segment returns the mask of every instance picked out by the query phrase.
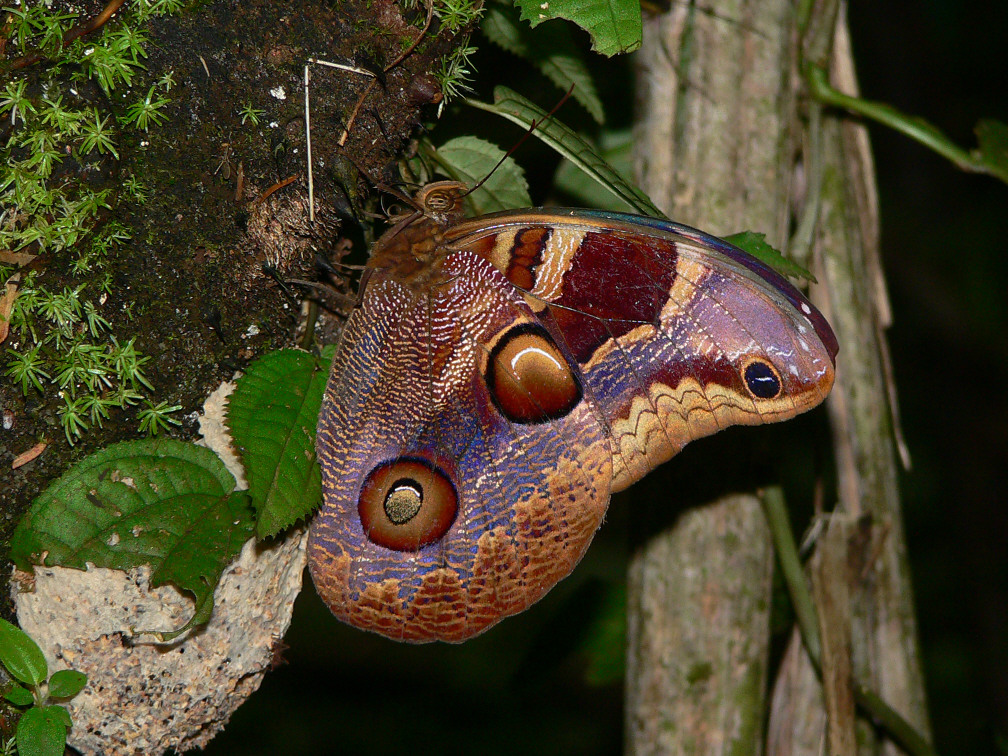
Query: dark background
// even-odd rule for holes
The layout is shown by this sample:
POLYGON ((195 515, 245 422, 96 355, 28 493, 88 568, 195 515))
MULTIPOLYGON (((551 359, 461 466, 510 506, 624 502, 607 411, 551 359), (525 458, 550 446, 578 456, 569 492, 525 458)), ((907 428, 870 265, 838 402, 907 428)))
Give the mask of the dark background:
MULTIPOLYGON (((937 748, 944 754, 1008 754, 1008 567, 1004 477, 1008 445, 1008 339, 1005 334, 1008 237, 1008 187, 986 177, 965 174, 910 141, 872 125, 881 201, 883 251, 895 316, 890 336, 905 433, 914 464, 901 481, 929 698, 937 748)), ((625 498, 615 500, 607 524, 576 575, 527 613, 462 646, 405 647, 349 629, 332 619, 308 587, 297 604, 284 665, 268 675, 259 693, 243 706, 207 754, 463 752, 538 753, 617 753, 622 746, 620 682, 590 683, 585 677, 605 679, 606 655, 589 651, 605 606, 618 605, 630 532, 635 530, 637 504, 625 498)), ((900 2, 852 4, 850 14, 855 52, 864 95, 929 119, 962 145, 974 145, 973 126, 981 116, 1008 120, 1008 57, 1005 53, 1008 12, 1006 3, 900 2)), ((723 476, 727 454, 732 468, 757 466, 778 443, 803 446, 776 452, 813 465, 826 437, 822 413, 791 423, 788 431, 746 429, 696 444, 672 463, 664 483, 682 490, 684 503, 698 496, 696 476, 723 476), (743 450, 755 445, 755 462, 743 450)), ((492 78, 494 65, 514 66, 480 39, 479 72, 492 78)), ((809 495, 800 473, 783 472, 799 490, 799 504, 809 495)))

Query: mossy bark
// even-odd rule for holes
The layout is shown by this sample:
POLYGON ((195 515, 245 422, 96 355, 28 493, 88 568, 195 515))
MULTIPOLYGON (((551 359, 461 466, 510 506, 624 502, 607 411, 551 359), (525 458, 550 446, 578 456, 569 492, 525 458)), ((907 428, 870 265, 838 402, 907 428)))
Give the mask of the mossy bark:
MULTIPOLYGON (((97 280, 109 273, 111 289, 99 307, 120 344, 135 338, 136 349, 151 360, 143 367, 154 388, 149 399, 183 407, 174 416, 182 425, 167 432, 184 439, 197 434, 196 411, 211 390, 267 350, 296 344, 304 292, 280 285, 276 279, 317 279, 316 255, 336 262, 343 253, 340 234, 346 220, 354 231, 353 211, 372 187, 349 158, 376 179, 389 181, 389 171, 439 92, 431 76, 458 34, 429 29, 418 47, 384 75, 383 85, 370 76, 313 66, 311 74, 315 217, 309 219, 308 204, 303 70, 310 57, 360 61, 377 70, 396 60, 421 33, 425 19, 423 6, 405 15, 394 1, 325 3, 218 0, 188 5, 180 14, 150 20, 144 67, 135 71, 131 89, 121 85, 107 97, 92 80, 74 81, 75 67, 42 60, 18 68, 19 51, 9 44, 0 66, 0 81, 26 79, 28 97, 59 96, 66 107, 93 108, 115 125, 118 159, 94 152, 84 162, 65 155, 52 182, 79 182, 97 191, 110 188, 109 207, 96 223, 120 223, 129 236, 91 277, 70 272, 78 250, 39 254, 33 263, 37 285, 53 291, 85 284, 85 292, 97 292, 97 280), (173 79, 162 121, 143 131, 123 120, 128 106, 168 73, 173 79), (131 201, 122 185, 132 178, 146 186, 146 202, 131 201), (241 113, 248 106, 258 112, 258 124, 241 113)), ((137 412, 146 405, 113 410, 100 427, 95 424, 70 446, 56 414, 64 402, 55 384, 23 396, 20 387, 5 378, 0 381, 0 403, 13 425, 0 431, 0 554, 26 505, 55 478, 85 456, 120 440, 137 438, 137 412), (41 440, 49 444, 31 463, 11 470, 11 460, 41 440)), ((101 2, 73 6, 84 22, 101 11, 101 2)), ((97 44, 104 29, 85 38, 97 44)), ((0 348, 12 346, 14 334, 0 348)))

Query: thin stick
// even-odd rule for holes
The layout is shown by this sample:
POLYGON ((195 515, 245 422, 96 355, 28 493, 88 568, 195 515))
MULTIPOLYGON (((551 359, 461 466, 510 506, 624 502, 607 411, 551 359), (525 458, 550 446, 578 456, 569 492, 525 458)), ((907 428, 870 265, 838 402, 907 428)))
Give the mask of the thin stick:
POLYGON ((377 79, 373 79, 358 100, 346 124, 343 132, 337 142, 340 147, 344 146, 349 135, 349 132, 363 104, 375 87, 377 83, 377 79))
POLYGON ((417 38, 410 47, 406 49, 403 53, 390 64, 383 69, 384 72, 388 72, 400 63, 411 54, 423 39, 429 28, 432 20, 433 10, 433 0, 428 0, 427 7, 427 17, 423 28, 417 38))
POLYGON ((309 198, 309 218, 310 222, 314 222, 313 169, 312 164, 310 117, 309 94, 309 69, 307 63, 304 68, 304 92, 305 114, 307 157, 308 190, 309 198))
POLYGON ((317 58, 309 58, 309 63, 317 64, 346 71, 368 76, 375 78, 376 74, 369 70, 349 65, 332 62, 317 58))
POLYGON ((299 176, 295 174, 273 185, 263 192, 257 199, 253 201, 252 206, 257 205, 262 202, 271 195, 271 194, 295 181, 299 176))
MULTIPOLYGON (((120 7, 124 4, 125 0, 110 0, 101 12, 86 22, 75 27, 66 34, 61 45, 61 49, 65 48, 78 38, 94 31, 103 26, 120 7)), ((14 70, 34 64, 45 57, 42 52, 36 52, 14 60, 11 64, 10 70, 14 70)))

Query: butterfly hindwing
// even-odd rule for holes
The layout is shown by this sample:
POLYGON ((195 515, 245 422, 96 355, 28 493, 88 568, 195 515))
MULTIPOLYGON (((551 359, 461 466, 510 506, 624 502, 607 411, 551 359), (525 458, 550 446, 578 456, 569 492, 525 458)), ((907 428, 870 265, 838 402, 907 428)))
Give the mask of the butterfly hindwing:
MULTIPOLYGON (((336 356, 319 423, 318 449, 324 484, 324 508, 314 522, 309 546, 311 573, 320 594, 336 615, 352 624, 406 641, 463 640, 533 603, 576 566, 601 521, 609 498, 612 475, 608 438, 580 392, 580 375, 570 374, 577 396, 560 392, 559 403, 543 407, 525 392, 515 374, 493 369, 510 350, 531 348, 550 339, 521 295, 485 260, 462 252, 446 261, 447 282, 415 291, 377 273, 369 282, 360 307, 352 314, 336 356), (373 523, 381 517, 406 520, 392 505, 397 485, 405 491, 398 499, 420 505, 409 521, 423 526, 398 540, 373 523), (362 502, 374 504, 374 512, 362 515, 362 502)), ((568 357, 553 355, 554 364, 566 370, 568 357)))

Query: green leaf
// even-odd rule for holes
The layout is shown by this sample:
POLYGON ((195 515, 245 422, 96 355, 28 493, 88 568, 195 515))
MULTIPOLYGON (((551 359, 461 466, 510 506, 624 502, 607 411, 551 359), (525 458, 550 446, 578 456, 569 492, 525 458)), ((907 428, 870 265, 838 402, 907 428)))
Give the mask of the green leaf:
POLYGON ((253 531, 253 515, 246 492, 233 492, 234 479, 217 456, 208 449, 170 439, 121 442, 85 458, 37 497, 16 529, 11 542, 11 559, 25 570, 35 563, 85 569, 88 562, 100 567, 124 569, 150 564, 152 587, 170 582, 195 596, 197 607, 208 617, 207 600, 212 610, 212 593, 224 568, 232 561, 253 531))
POLYGON ((53 716, 65 725, 64 726, 68 729, 72 726, 72 720, 67 710, 62 705, 52 705, 44 708, 50 709, 53 716))
POLYGON ((521 10, 521 18, 530 22, 533 27, 549 19, 562 18, 573 22, 587 31, 592 38, 592 47, 596 52, 609 56, 639 49, 642 39, 642 19, 639 0, 517 0, 516 4, 521 10))
POLYGON ((16 706, 25 706, 30 705, 34 702, 34 698, 32 692, 18 684, 11 682, 12 687, 4 693, 4 698, 8 701, 16 706))
POLYGON ((1008 124, 992 119, 984 119, 979 122, 975 129, 979 147, 977 156, 987 170, 1002 181, 1008 182, 1008 124))
POLYGON ((815 278, 811 272, 787 257, 767 242, 764 234, 750 231, 746 231, 723 237, 724 240, 740 248, 770 267, 782 275, 816 282, 815 278))
POLYGON ((476 108, 494 113, 526 128, 535 124, 534 135, 573 163, 590 177, 639 213, 660 218, 665 217, 643 192, 625 179, 605 161, 596 148, 575 132, 531 102, 506 87, 499 86, 494 89, 494 104, 467 99, 467 103, 476 108))
POLYGON ((13 678, 27 685, 38 686, 47 679, 48 667, 43 653, 35 641, 22 630, 6 620, 0 618, 0 660, 13 678))
POLYGON ((490 142, 471 136, 463 136, 448 141, 437 150, 435 160, 455 179, 473 187, 486 177, 485 182, 476 190, 467 196, 473 210, 478 215, 496 211, 531 205, 527 182, 520 166, 508 156, 495 171, 494 169, 504 156, 504 151, 490 142))
MULTIPOLYGON (((613 211, 634 212, 636 208, 621 198, 616 198, 603 184, 599 183, 569 160, 565 160, 560 163, 554 177, 554 186, 557 190, 566 194, 579 206, 596 208, 613 211)), ((600 156, 617 172, 623 176, 632 175, 632 160, 633 136, 630 127, 616 131, 603 130, 600 135, 598 148, 600 156)))
POLYGON ((501 2, 487 4, 481 25, 481 29, 487 38, 504 49, 529 61, 563 91, 572 90, 572 97, 586 109, 596 122, 603 123, 604 119, 603 106, 586 63, 567 26, 562 24, 549 24, 541 26, 534 30, 520 22, 512 5, 501 2))
POLYGON ((66 722, 67 713, 61 706, 46 706, 29 708, 21 717, 16 728, 16 739, 19 756, 63 756, 68 726, 66 722))
POLYGON ((227 423, 246 470, 252 501, 257 513, 256 534, 259 538, 269 537, 307 516, 321 501, 321 479, 315 455, 315 432, 323 393, 328 375, 328 361, 297 350, 283 350, 267 354, 251 364, 228 399, 227 423))
POLYGON ((70 698, 76 695, 83 689, 87 682, 87 676, 83 673, 76 670, 66 669, 54 672, 50 678, 48 684, 49 696, 55 698, 70 698))

